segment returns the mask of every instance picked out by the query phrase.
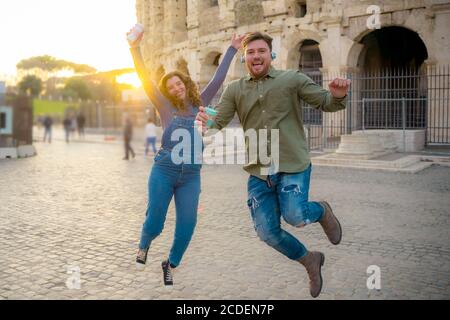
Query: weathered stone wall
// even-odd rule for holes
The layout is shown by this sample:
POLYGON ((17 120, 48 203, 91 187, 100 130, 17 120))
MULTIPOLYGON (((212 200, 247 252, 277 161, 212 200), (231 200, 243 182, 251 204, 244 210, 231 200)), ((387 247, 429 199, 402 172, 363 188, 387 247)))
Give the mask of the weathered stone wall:
MULTIPOLYGON (((269 33, 274 39, 273 46, 279 57, 273 62, 276 68, 297 68, 300 55, 299 48, 305 39, 318 41, 322 59, 324 71, 341 72, 358 68, 358 60, 364 47, 360 42, 363 37, 373 31, 366 26, 369 15, 366 8, 376 3, 381 9, 380 17, 381 27, 400 26, 416 32, 427 48, 428 58, 426 64, 450 63, 450 41, 449 37, 450 23, 450 1, 446 0, 310 0, 303 1, 293 0, 262 1, 252 0, 216 0, 136 0, 137 20, 145 25, 146 35, 143 45, 143 51, 147 66, 155 73, 157 69, 168 71, 176 68, 181 58, 185 61, 191 76, 203 86, 210 78, 215 68, 213 64, 215 57, 226 50, 233 33, 241 34, 245 32, 257 30, 269 33), (305 3, 307 7, 306 15, 299 17, 299 2, 305 3)), ((234 79, 246 74, 243 66, 235 59, 226 80, 234 79)))

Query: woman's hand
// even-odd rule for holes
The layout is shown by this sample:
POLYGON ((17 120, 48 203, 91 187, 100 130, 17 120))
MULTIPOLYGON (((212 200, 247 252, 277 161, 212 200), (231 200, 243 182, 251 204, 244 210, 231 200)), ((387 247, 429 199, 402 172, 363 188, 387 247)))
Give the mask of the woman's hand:
POLYGON ((128 35, 132 33, 133 32, 133 28, 129 30, 126 35, 127 37, 127 41, 128 41, 130 47, 137 47, 139 46, 141 41, 143 37, 144 32, 143 31, 139 33, 138 37, 133 41, 131 41, 128 39, 128 35))
POLYGON ((235 34, 233 34, 231 41, 231 46, 233 47, 237 50, 239 50, 241 47, 242 40, 245 38, 245 34, 243 35, 238 36, 235 34))
POLYGON ((202 133, 203 135, 207 130, 206 124, 209 118, 207 114, 205 113, 205 109, 203 106, 199 106, 199 111, 196 116, 195 122, 197 126, 198 129, 199 127, 202 133))

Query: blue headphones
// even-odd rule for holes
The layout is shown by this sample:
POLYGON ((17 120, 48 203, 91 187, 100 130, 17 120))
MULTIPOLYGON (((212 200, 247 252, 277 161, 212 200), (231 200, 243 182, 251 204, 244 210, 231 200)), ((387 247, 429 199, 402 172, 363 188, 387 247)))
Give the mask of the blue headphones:
MULTIPOLYGON (((275 60, 277 56, 275 52, 273 52, 272 50, 271 55, 272 60, 275 60)), ((245 57, 243 54, 240 58, 240 62, 243 63, 245 62, 245 57)))

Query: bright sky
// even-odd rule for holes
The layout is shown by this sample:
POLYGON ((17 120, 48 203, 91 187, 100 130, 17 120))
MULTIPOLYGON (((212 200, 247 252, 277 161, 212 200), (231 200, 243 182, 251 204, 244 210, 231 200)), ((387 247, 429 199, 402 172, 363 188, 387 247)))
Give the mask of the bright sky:
POLYGON ((1 0, 0 9, 0 80, 16 73, 16 64, 22 59, 34 56, 47 54, 56 58, 82 64, 87 64, 101 71, 123 68, 133 67, 132 59, 129 52, 125 34, 136 22, 135 0, 1 0))

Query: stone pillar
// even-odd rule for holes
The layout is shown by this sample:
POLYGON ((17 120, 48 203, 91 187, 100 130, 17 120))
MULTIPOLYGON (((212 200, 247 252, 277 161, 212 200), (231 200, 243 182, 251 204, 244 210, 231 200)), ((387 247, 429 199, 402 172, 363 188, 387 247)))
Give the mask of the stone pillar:
POLYGON ((187 30, 186 23, 187 9, 185 1, 169 0, 164 0, 164 31, 163 35, 165 47, 179 43, 187 40, 187 30))
MULTIPOLYGON (((323 85, 325 89, 329 90, 328 84, 336 77, 345 78, 349 78, 349 73, 355 69, 348 69, 347 64, 348 58, 351 50, 356 43, 343 34, 341 17, 333 15, 325 18, 325 22, 327 27, 327 38, 321 42, 319 46, 322 57, 323 68, 321 69, 323 77, 323 85)), ((351 100, 356 100, 350 95, 346 111, 341 111, 337 114, 333 113, 332 114, 326 113, 323 114, 323 124, 326 126, 324 132, 324 140, 328 137, 341 135, 343 133, 350 133, 350 126, 353 127, 356 120, 356 104, 354 107, 351 100), (343 124, 344 132, 341 132, 343 127, 339 124, 343 124)))
POLYGON ((187 15, 187 21, 186 19, 187 25, 188 38, 190 41, 194 41, 196 42, 199 35, 199 0, 188 0, 187 15))
POLYGON ((425 61, 426 65, 428 78, 427 89, 427 125, 428 129, 427 134, 428 141, 441 142, 449 141, 446 130, 439 129, 449 126, 448 121, 442 114, 447 114, 450 112, 448 104, 449 95, 448 90, 438 89, 443 86, 448 87, 448 83, 443 83, 449 77, 438 78, 439 75, 448 74, 448 65, 450 62, 449 50, 450 52, 450 37, 448 31, 450 27, 450 2, 442 0, 431 0, 430 13, 429 17, 432 22, 432 30, 431 34, 433 47, 429 59, 425 61))
POLYGON ((154 0, 152 1, 145 1, 146 5, 146 10, 143 16, 143 20, 145 28, 145 42, 146 48, 150 52, 161 52, 164 44, 162 35, 164 31, 164 0, 154 0))
POLYGON ((450 113, 450 107, 448 102, 450 98, 449 90, 444 90, 441 88, 448 88, 449 84, 449 76, 450 69, 449 65, 438 64, 434 61, 427 60, 426 62, 427 74, 427 86, 426 90, 427 94, 427 139, 426 144, 429 141, 435 142, 448 143, 450 138, 447 130, 443 129, 449 127, 449 120, 445 115, 450 113))
POLYGON ((342 70, 346 65, 347 56, 350 48, 346 48, 347 50, 343 50, 343 44, 344 37, 340 35, 342 33, 340 20, 341 19, 337 18, 327 22, 327 38, 320 43, 319 46, 322 57, 323 69, 327 72, 329 77, 333 77, 340 75, 342 70))
POLYGON ((273 66, 278 69, 282 69, 283 67, 283 61, 281 58, 280 54, 282 50, 281 41, 282 43, 282 32, 283 30, 281 26, 273 26, 266 32, 273 38, 272 45, 272 51, 276 53, 277 57, 272 63, 273 66))
MULTIPOLYGON (((229 40, 233 33, 237 33, 236 29, 238 28, 236 21, 235 1, 225 0, 218 0, 219 8, 220 30, 224 32, 224 43, 223 47, 227 48, 229 44, 229 40)), ((226 83, 231 80, 238 79, 246 73, 244 65, 239 62, 240 56, 242 55, 242 51, 239 51, 236 56, 235 60, 233 61, 227 74, 227 79, 226 83)), ((222 55, 221 59, 224 57, 222 55)))
POLYGON ((137 22, 142 24, 145 25, 144 17, 146 10, 146 5, 147 5, 145 0, 136 0, 135 6, 136 10, 136 12, 137 22))
POLYGON ((288 7, 286 1, 282 0, 267 0, 263 2, 262 3, 264 15, 265 20, 270 20, 275 18, 280 19, 280 16, 285 17, 288 15, 288 7))
POLYGON ((198 48, 199 33, 200 23, 199 19, 200 19, 200 0, 188 0, 187 15, 187 22, 188 44, 187 48, 188 54, 185 58, 187 62, 191 77, 195 80, 199 79, 200 71, 199 57, 197 48, 198 48))
POLYGON ((235 29, 236 27, 236 16, 234 8, 235 3, 234 2, 236 1, 224 0, 220 0, 218 1, 219 5, 219 9, 220 11, 219 15, 221 23, 222 29, 222 30, 235 29))
POLYGON ((435 40, 433 42, 435 46, 434 58, 438 64, 450 64, 450 36, 449 32, 450 28, 450 2, 447 0, 432 0, 431 9, 432 17, 434 20, 432 36, 435 40))
POLYGON ((137 21, 144 25, 144 36, 141 48, 144 61, 149 70, 155 70, 159 62, 159 56, 161 56, 164 43, 163 42, 163 27, 164 9, 163 0, 155 0, 151 1, 141 0, 136 0, 137 21))

